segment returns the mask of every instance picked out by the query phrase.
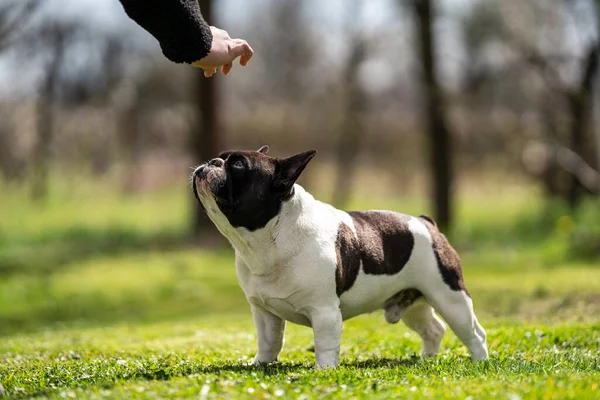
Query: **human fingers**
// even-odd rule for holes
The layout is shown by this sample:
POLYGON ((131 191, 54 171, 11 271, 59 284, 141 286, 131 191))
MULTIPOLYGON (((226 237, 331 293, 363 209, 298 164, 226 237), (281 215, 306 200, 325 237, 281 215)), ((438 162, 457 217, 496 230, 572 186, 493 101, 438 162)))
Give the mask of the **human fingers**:
POLYGON ((228 63, 230 64, 224 64, 222 67, 222 72, 224 75, 228 75, 232 69, 233 63, 228 63))
POLYGON ((254 53, 253 49, 251 47, 245 40, 239 39, 233 39, 234 45, 232 48, 232 51, 234 58, 240 57, 240 63, 242 66, 246 66, 250 60, 254 53))
POLYGON ((204 76, 208 78, 208 77, 212 77, 217 72, 217 68, 208 68, 204 69, 204 76))

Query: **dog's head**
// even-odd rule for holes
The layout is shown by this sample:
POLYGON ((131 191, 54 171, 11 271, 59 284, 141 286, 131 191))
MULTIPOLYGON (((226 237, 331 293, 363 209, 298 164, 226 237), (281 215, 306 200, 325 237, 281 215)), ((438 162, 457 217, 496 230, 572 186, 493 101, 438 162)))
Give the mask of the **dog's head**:
POLYGON ((294 194, 294 184, 308 163, 316 155, 316 150, 307 151, 284 159, 274 158, 267 155, 269 147, 264 145, 257 151, 227 151, 222 153, 217 157, 201 165, 195 169, 192 180, 194 193, 199 201, 209 214, 218 212, 214 209, 215 205, 233 227, 243 227, 252 231, 263 227, 274 217, 279 213, 282 203, 294 194))

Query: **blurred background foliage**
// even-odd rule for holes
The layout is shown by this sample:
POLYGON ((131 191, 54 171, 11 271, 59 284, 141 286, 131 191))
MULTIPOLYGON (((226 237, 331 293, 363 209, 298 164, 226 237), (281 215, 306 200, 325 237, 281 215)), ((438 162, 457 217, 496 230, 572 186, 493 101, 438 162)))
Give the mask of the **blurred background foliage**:
POLYGON ((162 318, 235 310, 245 306, 236 285, 231 255, 189 191, 190 168, 229 148, 254 149, 269 143, 272 155, 285 156, 311 148, 320 150, 300 182, 318 198, 346 209, 374 208, 433 215, 463 256, 469 282, 481 289, 477 298, 490 315, 505 315, 542 305, 547 315, 572 304, 600 310, 600 300, 594 286, 600 254, 600 108, 599 96, 600 2, 596 0, 300 0, 200 0, 203 13, 210 22, 251 43, 256 54, 247 68, 235 66, 231 76, 205 79, 200 70, 167 62, 153 38, 127 18, 117 0, 5 0, 0 3, 0 334, 67 323, 162 318), (494 286, 504 274, 513 278, 513 288, 494 286), (518 271, 530 271, 532 282, 521 281, 518 271), (571 280, 570 292, 560 289, 560 283, 571 280), (546 270, 560 271, 545 281, 546 270))

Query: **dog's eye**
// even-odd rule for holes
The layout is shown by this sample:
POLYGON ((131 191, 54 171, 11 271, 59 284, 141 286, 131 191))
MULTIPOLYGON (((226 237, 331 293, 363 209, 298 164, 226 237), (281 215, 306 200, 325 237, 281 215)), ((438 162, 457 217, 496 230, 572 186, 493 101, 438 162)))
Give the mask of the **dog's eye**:
POLYGON ((242 161, 240 160, 236 161, 235 161, 232 166, 235 168, 240 169, 244 168, 244 165, 242 161))

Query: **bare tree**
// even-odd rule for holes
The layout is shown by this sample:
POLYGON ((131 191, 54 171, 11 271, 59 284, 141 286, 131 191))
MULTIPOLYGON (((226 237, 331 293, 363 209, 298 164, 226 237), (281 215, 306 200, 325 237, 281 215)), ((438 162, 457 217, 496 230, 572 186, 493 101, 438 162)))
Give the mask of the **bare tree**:
MULTIPOLYGON (((23 33, 27 23, 42 3, 42 0, 6 0, 0 4, 0 53, 1 53, 17 43, 23 33)), ((24 162, 17 157, 11 149, 11 145, 15 138, 14 127, 6 116, 0 125, 0 169, 8 180, 21 176, 24 169, 24 162)), ((7 114, 9 110, 4 110, 3 114, 7 114)))
MULTIPOLYGON (((526 44, 518 38, 508 35, 511 43, 523 57, 525 61, 540 73, 549 88, 556 95, 562 97, 568 106, 569 119, 568 148, 556 143, 552 152, 553 156, 551 161, 559 166, 570 175, 568 187, 565 196, 570 208, 575 209, 579 203, 585 190, 595 192, 595 190, 584 183, 590 180, 583 171, 590 171, 589 169, 580 167, 581 163, 594 170, 585 160, 586 140, 586 133, 593 122, 591 115, 593 108, 593 98, 592 94, 598 77, 599 69, 600 45, 600 0, 590 0, 589 7, 594 12, 596 36, 587 46, 580 64, 580 74, 574 86, 566 83, 555 66, 555 61, 541 53, 535 46, 526 44), (559 158, 559 154, 570 154, 559 158)), ((569 7, 576 5, 578 1, 566 0, 563 4, 569 7)))
MULTIPOLYGON (((586 128, 589 124, 592 101, 592 96, 593 86, 597 79, 598 69, 598 58, 600 54, 600 43, 597 42, 590 45, 585 58, 583 71, 578 86, 571 91, 568 96, 571 113, 571 136, 570 145, 571 149, 575 154, 582 155, 584 154, 586 128)), ((571 208, 575 208, 579 202, 584 188, 580 177, 572 173, 569 190, 568 201, 571 208)))
MULTIPOLYGON (((191 139, 191 145, 194 159, 198 162, 203 162, 217 156, 222 147, 220 140, 221 127, 218 114, 219 88, 218 78, 214 77, 210 79, 206 79, 203 75, 202 70, 197 72, 196 85, 198 118, 199 128, 197 132, 192 132, 191 139)), ((194 234, 200 236, 211 236, 218 237, 216 229, 210 221, 200 206, 194 201, 193 206, 194 213, 193 230, 194 234)), ((214 11, 213 7, 214 3, 212 0, 200 0, 200 5, 204 17, 210 25, 214 25, 214 11)))
POLYGON ((347 207, 353 186, 352 184, 356 169, 359 152, 364 135, 363 120, 362 115, 365 111, 366 95, 359 81, 359 69, 366 56, 366 41, 357 28, 357 16, 361 15, 362 0, 352 0, 347 7, 346 34, 349 39, 350 46, 349 53, 344 70, 341 86, 344 92, 342 98, 344 102, 343 117, 340 127, 339 140, 337 147, 337 176, 332 199, 333 204, 341 208, 347 207))
POLYGON ((304 18, 304 3, 300 1, 290 0, 274 1, 265 12, 272 24, 262 24, 256 27, 257 32, 255 42, 264 45, 260 56, 267 65, 277 66, 277 68, 265 68, 260 82, 265 88, 263 95, 272 95, 275 100, 296 106, 305 98, 307 91, 306 83, 307 79, 306 66, 310 66, 314 59, 314 50, 309 41, 309 35, 304 18), (273 41, 276 36, 277 40, 273 41))
POLYGON ((51 144, 54 136, 55 114, 55 103, 59 81, 59 76, 67 48, 74 37, 78 26, 70 24, 52 23, 41 28, 36 35, 42 46, 47 48, 49 56, 45 70, 45 74, 39 91, 37 103, 37 138, 32 163, 32 198, 38 200, 46 197, 48 189, 48 175, 50 167, 51 153, 51 144))
POLYGON ((447 124, 445 106, 442 91, 438 82, 436 70, 437 66, 435 37, 433 27, 435 19, 435 1, 427 0, 411 0, 411 7, 414 15, 416 30, 416 37, 418 41, 418 54, 421 61, 421 81, 424 98, 424 118, 426 122, 429 139, 430 165, 433 181, 434 214, 440 228, 444 230, 448 229, 452 221, 452 195, 451 191, 453 179, 452 148, 452 138, 447 124))
MULTIPOLYGON (((544 85, 537 85, 533 91, 538 99, 538 104, 526 104, 522 111, 535 109, 543 119, 544 126, 541 132, 545 143, 535 143, 533 146, 544 153, 544 166, 537 174, 542 178, 547 194, 564 198, 572 208, 576 207, 585 191, 596 192, 590 173, 593 169, 585 158, 595 157, 589 149, 595 143, 587 137, 592 123, 593 94, 598 76, 598 59, 600 51, 600 18, 598 14, 599 0, 567 0, 541 1, 527 2, 478 2, 465 22, 465 37, 470 57, 470 86, 481 85, 482 81, 495 81, 496 88, 506 87, 509 74, 518 77, 522 83, 531 82, 531 73, 537 73, 544 85), (580 30, 582 38, 592 25, 597 34, 584 47, 581 58, 569 54, 573 46, 562 45, 569 20, 573 28, 580 30), (480 62, 484 57, 486 45, 501 43, 512 54, 501 67, 480 66, 480 62), (569 67, 576 65, 579 74, 570 80, 564 79, 569 67), (514 19, 516 15, 529 16, 514 19), (591 18, 593 25, 589 24, 591 18)), ((531 155, 532 146, 527 146, 525 153, 531 155)), ((517 99, 512 99, 510 106, 514 108, 517 99)))
POLYGON ((15 141, 16 143, 18 133, 13 119, 11 115, 14 111, 14 107, 7 107, 3 105, 0 109, 0 172, 6 180, 15 180, 25 178, 24 173, 26 165, 24 158, 19 155, 12 146, 15 141))
POLYGON ((17 0, 13 1, 5 1, 0 6, 0 53, 15 42, 22 31, 25 24, 35 13, 36 9, 41 5, 42 1, 40 0, 17 0))

